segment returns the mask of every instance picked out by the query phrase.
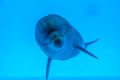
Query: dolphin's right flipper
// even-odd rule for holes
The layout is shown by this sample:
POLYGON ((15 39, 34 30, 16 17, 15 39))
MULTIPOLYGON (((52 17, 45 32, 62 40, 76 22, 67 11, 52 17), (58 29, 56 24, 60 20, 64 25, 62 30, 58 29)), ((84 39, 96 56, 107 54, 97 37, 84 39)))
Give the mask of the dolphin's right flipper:
POLYGON ((48 80, 49 72, 50 66, 52 59, 48 57, 48 59, 46 69, 46 80, 48 80))
POLYGON ((99 58, 97 57, 91 53, 87 50, 79 46, 76 46, 77 48, 91 56, 97 59, 99 58))

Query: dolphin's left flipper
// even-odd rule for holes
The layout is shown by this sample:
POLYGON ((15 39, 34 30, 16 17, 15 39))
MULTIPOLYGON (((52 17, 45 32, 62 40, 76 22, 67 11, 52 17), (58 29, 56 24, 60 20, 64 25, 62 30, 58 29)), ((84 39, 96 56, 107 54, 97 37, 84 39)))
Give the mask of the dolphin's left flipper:
POLYGON ((50 66, 52 59, 48 57, 48 59, 46 69, 46 80, 48 80, 49 72, 50 66))
POLYGON ((77 48, 91 56, 97 59, 99 58, 97 57, 91 53, 87 50, 79 46, 76 46, 77 48))

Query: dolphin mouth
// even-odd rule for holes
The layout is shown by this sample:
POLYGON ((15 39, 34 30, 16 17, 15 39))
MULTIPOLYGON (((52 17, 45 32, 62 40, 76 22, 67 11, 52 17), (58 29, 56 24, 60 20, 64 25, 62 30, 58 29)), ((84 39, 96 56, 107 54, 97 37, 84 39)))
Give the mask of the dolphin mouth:
POLYGON ((55 39, 54 37, 53 43, 55 46, 56 47, 60 48, 64 45, 64 41, 61 39, 63 38, 57 37, 55 39))

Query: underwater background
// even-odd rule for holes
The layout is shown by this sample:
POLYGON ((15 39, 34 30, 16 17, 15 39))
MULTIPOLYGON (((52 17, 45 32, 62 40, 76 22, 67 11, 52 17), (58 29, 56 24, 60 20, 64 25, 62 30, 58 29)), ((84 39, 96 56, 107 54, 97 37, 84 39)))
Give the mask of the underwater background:
POLYGON ((101 39, 99 41, 89 46, 88 49, 91 52, 99 58, 98 60, 82 52, 77 56, 68 60, 62 61, 58 60, 54 60, 51 65, 49 80, 74 80, 72 79, 79 80, 97 80, 95 79, 101 80, 105 79, 112 80, 119 80, 120 78, 120 0, 0 0, 0 80, 45 80, 46 65, 47 61, 47 57, 41 49, 40 49, 35 40, 35 30, 36 24, 37 22, 40 18, 49 14, 57 14, 62 16, 78 31, 79 31, 83 38, 85 42, 88 42, 94 40, 97 38, 101 39))

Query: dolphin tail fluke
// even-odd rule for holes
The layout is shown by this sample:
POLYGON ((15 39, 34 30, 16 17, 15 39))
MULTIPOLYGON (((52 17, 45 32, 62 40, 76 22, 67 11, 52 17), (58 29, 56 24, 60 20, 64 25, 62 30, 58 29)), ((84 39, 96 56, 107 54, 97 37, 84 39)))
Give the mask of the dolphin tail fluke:
POLYGON ((99 38, 95 40, 90 42, 85 43, 87 48, 88 44, 89 45, 94 43, 98 41, 99 39, 99 38))
POLYGON ((93 54, 91 53, 87 50, 79 46, 76 46, 77 48, 91 56, 97 59, 99 58, 97 57, 93 54))
POLYGON ((48 80, 49 73, 50 69, 49 71, 52 59, 48 57, 46 69, 46 80, 48 80))

